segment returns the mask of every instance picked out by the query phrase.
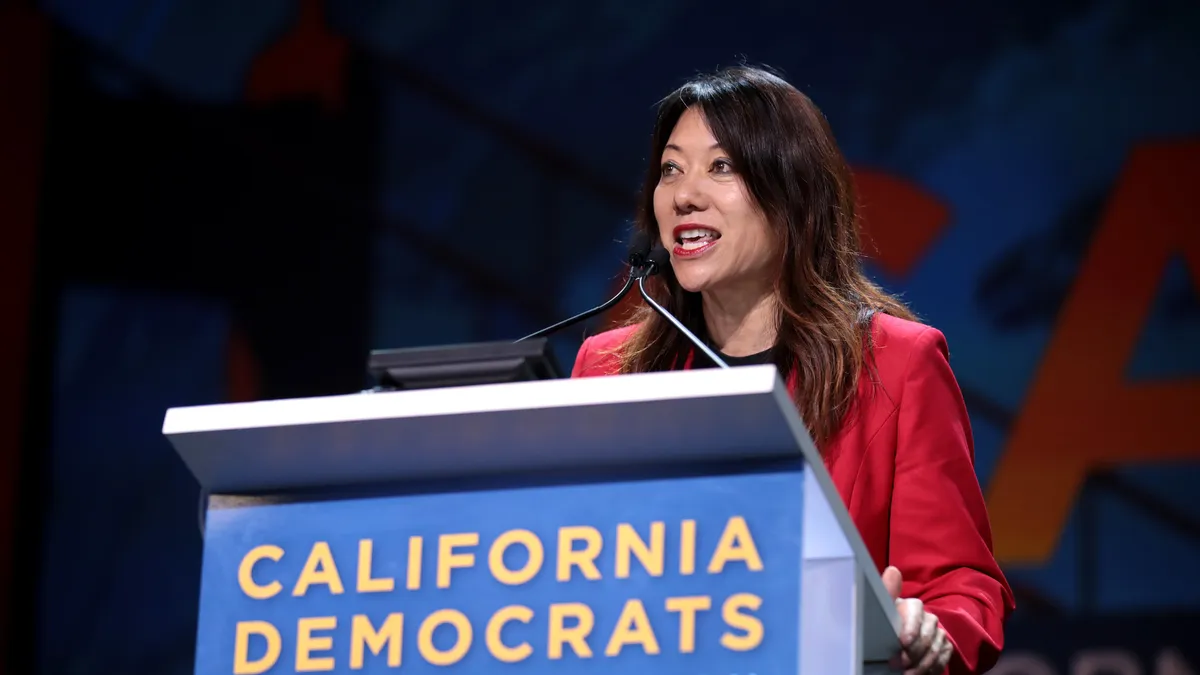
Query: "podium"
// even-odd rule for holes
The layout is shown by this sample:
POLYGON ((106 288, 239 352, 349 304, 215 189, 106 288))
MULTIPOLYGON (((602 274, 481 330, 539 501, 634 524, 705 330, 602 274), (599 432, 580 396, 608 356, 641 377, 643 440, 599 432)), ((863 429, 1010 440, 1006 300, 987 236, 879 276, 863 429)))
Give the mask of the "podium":
POLYGON ((848 674, 882 672, 899 648, 897 613, 773 365, 527 382, 174 408, 165 415, 163 432, 207 492, 195 673, 640 673, 703 675, 848 674))

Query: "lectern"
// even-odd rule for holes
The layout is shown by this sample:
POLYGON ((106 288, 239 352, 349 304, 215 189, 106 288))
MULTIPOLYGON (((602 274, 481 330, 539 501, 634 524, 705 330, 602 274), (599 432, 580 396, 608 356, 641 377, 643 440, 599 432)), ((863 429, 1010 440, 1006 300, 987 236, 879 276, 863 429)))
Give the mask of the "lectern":
POLYGON ((207 505, 195 673, 593 673, 717 675, 846 674, 884 671, 899 647, 895 609, 774 367, 753 367, 494 384, 169 409, 162 430, 211 498, 207 505))

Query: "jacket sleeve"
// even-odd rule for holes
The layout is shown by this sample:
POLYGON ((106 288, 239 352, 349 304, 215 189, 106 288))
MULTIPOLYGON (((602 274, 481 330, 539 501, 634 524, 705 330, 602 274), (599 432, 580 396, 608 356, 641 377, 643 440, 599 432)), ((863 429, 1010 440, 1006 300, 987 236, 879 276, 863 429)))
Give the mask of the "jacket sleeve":
POLYGON ((974 466, 973 441, 966 407, 959 387, 948 362, 945 335, 929 327, 920 334, 910 355, 897 413, 897 441, 888 562, 901 570, 904 580, 901 596, 920 598, 928 611, 935 614, 956 649, 948 671, 954 675, 976 675, 993 667, 1003 646, 1003 624, 1014 608, 1013 594, 994 556, 989 518, 974 466))

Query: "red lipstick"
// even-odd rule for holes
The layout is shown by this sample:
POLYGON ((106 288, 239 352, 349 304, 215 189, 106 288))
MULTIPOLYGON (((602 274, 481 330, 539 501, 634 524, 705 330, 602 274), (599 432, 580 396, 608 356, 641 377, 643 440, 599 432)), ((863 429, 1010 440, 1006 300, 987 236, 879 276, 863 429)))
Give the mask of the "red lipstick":
POLYGON ((673 229, 673 235, 675 242, 672 252, 673 257, 683 259, 695 258, 708 252, 719 240, 721 236, 717 229, 698 223, 683 223, 673 229))

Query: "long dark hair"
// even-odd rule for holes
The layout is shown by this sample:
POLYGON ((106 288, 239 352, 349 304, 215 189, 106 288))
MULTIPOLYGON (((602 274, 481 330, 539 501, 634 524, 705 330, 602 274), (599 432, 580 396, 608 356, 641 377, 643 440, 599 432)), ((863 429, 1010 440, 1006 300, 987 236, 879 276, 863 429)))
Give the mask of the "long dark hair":
MULTIPOLYGON (((689 107, 697 109, 732 162, 751 197, 762 210, 776 237, 781 273, 775 287, 778 311, 774 362, 782 374, 797 378, 796 403, 813 437, 819 443, 835 436, 852 404, 871 349, 870 317, 877 311, 912 320, 914 315, 899 301, 870 281, 863 271, 855 192, 850 170, 838 147, 824 116, 808 97, 779 77, 765 70, 745 66, 724 69, 689 81, 660 102, 652 139, 652 150, 642 188, 635 225, 658 241, 658 227, 654 210, 654 192, 660 178, 662 152, 678 120, 689 107)), ((660 371, 681 367, 692 350, 688 342, 664 320, 644 305, 629 318, 637 327, 620 350, 622 372, 660 371)), ((669 269, 652 279, 652 295, 698 335, 706 336, 700 295, 682 290, 669 269)))

